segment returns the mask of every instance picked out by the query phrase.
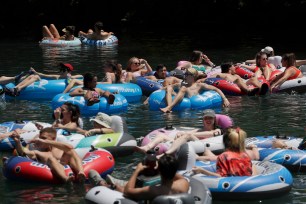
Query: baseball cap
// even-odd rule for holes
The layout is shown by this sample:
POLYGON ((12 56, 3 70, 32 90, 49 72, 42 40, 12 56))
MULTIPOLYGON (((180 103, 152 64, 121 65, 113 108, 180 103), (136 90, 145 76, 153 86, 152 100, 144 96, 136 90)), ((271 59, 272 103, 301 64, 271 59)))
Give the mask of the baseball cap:
POLYGON ((268 46, 266 47, 260 51, 263 52, 267 54, 269 54, 274 51, 272 47, 268 46))
POLYGON ((211 109, 207 109, 203 111, 203 117, 216 117, 215 112, 215 111, 211 109))
POLYGON ((90 119, 90 121, 94 121, 101 125, 102 125, 107 128, 111 128, 112 118, 108 115, 104 113, 100 112, 96 115, 96 117, 92 119, 90 119))
POLYGON ((68 63, 60 63, 61 68, 66 68, 70 71, 74 71, 72 70, 74 69, 72 65, 68 63))

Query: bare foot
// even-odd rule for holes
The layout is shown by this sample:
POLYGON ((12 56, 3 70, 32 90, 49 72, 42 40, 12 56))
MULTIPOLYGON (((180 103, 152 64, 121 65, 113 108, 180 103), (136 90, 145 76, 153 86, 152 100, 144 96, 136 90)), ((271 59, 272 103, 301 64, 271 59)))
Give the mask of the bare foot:
POLYGON ((288 147, 285 143, 280 140, 273 140, 272 143, 272 147, 274 148, 278 148, 287 149, 288 147))
POLYGON ((168 109, 170 108, 166 107, 164 108, 160 108, 161 111, 165 113, 171 113, 172 111, 168 109))
POLYGON ((84 172, 79 172, 77 176, 77 179, 79 183, 85 183, 86 179, 86 176, 84 172))
POLYGON ((74 175, 73 174, 69 176, 66 181, 66 184, 73 184, 73 182, 75 179, 74 175))
POLYGON ((107 100, 108 104, 113 104, 115 99, 115 96, 112 94, 109 95, 107 100))

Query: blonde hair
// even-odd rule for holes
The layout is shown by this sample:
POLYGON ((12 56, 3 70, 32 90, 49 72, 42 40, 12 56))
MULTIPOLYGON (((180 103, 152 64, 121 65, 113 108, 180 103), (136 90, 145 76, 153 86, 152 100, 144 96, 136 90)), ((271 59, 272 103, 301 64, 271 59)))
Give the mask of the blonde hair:
POLYGON ((226 149, 236 152, 244 152, 245 150, 245 140, 247 136, 246 132, 238 127, 233 127, 226 129, 226 130, 223 136, 223 142, 225 146, 226 149))
POLYGON ((188 68, 186 71, 186 73, 190 73, 191 74, 196 78, 198 75, 198 71, 196 69, 192 68, 188 68))
POLYGON ((131 66, 134 62, 136 59, 140 64, 140 62, 139 58, 135 57, 133 57, 129 59, 127 64, 126 71, 130 71, 129 72, 131 71, 131 66))

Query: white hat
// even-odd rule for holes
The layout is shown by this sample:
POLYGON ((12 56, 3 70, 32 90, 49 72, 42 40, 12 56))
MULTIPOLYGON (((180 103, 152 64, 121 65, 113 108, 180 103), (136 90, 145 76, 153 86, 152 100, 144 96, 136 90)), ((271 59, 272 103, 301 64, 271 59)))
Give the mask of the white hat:
POLYGON ((274 51, 272 47, 268 46, 266 47, 260 51, 263 52, 267 54, 269 54, 274 51))
POLYGON ((112 118, 108 115, 104 113, 100 112, 99 112, 94 119, 90 119, 90 121, 94 121, 101 125, 102 125, 107 128, 111 128, 112 118))

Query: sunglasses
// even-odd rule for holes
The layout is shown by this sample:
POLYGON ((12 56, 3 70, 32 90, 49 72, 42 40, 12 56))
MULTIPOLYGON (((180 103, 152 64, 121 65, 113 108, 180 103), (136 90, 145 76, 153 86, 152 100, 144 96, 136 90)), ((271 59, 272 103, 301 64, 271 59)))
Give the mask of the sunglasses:
POLYGON ((262 60, 267 60, 267 58, 262 58, 262 60))
POLYGON ((135 62, 132 64, 139 65, 141 64, 139 62, 135 62))

